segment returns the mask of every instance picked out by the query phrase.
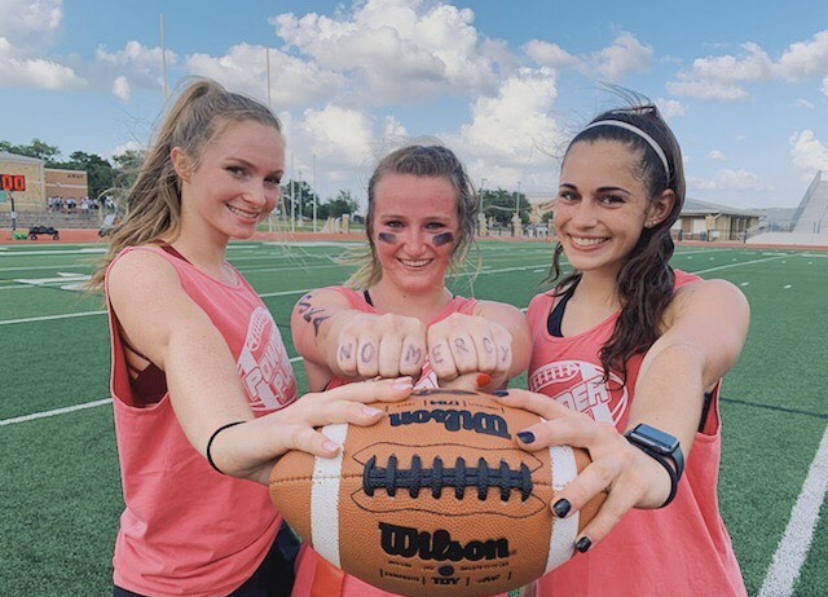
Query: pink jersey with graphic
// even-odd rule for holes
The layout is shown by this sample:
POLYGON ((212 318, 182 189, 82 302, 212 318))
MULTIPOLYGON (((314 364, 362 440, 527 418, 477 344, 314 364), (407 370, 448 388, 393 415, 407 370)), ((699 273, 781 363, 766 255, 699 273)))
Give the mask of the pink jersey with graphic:
MULTIPOLYGON (((111 387, 125 504, 113 557, 115 585, 130 591, 156 597, 204 597, 229 594, 246 581, 265 558, 282 521, 270 502, 267 487, 217 473, 188 442, 172 409, 169 393, 160 402, 144 408, 132 407, 130 384, 118 320, 110 305, 109 316, 112 341, 111 387)), ((176 269, 185 293, 204 311, 224 337, 236 363, 253 412, 258 416, 283 408, 296 399, 296 383, 279 331, 261 299, 236 270, 236 284, 221 283, 180 258, 174 257, 158 247, 143 246, 123 250, 113 263, 132 250, 149 251, 167 260, 176 269)))
MULTIPOLYGON (((676 497, 668 507, 656 510, 630 510, 604 540, 587 553, 574 556, 571 560, 542 578, 539 584, 539 597, 651 597, 669 595, 673 597, 746 597, 746 591, 738 564, 718 508, 717 489, 721 447, 721 427, 718 409, 718 386, 704 430, 696 435, 676 497)), ((561 338, 548 334, 547 321, 556 299, 549 292, 537 296, 529 303, 528 318, 533 334, 533 351, 528 378, 529 389, 547 395, 570 408, 589 414, 597 421, 613 423, 619 431, 625 431, 643 355, 632 357, 627 364, 627 384, 621 387, 619 376, 611 373, 608 385, 601 380, 604 373, 598 354, 612 333, 618 313, 582 334, 561 338)), ((676 287, 701 280, 698 276, 676 270, 676 287)))
MULTIPOLYGON (((343 573, 308 547, 303 547, 292 597, 399 597, 393 594, 374 587, 352 576, 343 573)), ((428 325, 432 325, 455 313, 472 315, 477 301, 469 298, 455 297, 446 306, 428 325)), ((350 308, 367 313, 377 313, 376 309, 366 301, 362 293, 345 287, 329 287, 340 293, 348 299, 350 308)), ((421 377, 415 387, 418 389, 438 387, 436 376, 426 358, 421 377)), ((333 377, 328 385, 328 389, 348 384, 350 380, 333 377)))

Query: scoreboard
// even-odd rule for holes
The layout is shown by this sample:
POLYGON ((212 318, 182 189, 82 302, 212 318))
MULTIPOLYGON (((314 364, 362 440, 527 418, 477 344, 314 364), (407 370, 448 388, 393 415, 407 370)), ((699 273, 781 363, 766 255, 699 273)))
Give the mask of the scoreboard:
POLYGON ((26 191, 26 180, 24 175, 0 174, 0 190, 6 191, 21 192, 26 191))

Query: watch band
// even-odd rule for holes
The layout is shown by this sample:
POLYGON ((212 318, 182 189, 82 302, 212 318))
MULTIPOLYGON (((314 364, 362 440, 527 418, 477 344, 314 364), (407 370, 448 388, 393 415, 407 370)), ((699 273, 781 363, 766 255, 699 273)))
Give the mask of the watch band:
POLYGON ((671 485, 669 494, 666 500, 658 508, 663 508, 671 503, 676 495, 680 478, 678 473, 665 456, 644 445, 631 441, 630 443, 644 452, 655 460, 665 468, 670 478, 671 485))
POLYGON ((668 505, 675 497, 684 467, 684 457, 678 440, 673 436, 646 424, 640 424, 625 434, 626 439, 633 445, 640 449, 664 467, 670 477, 671 483, 670 493, 667 499, 660 507, 668 505))

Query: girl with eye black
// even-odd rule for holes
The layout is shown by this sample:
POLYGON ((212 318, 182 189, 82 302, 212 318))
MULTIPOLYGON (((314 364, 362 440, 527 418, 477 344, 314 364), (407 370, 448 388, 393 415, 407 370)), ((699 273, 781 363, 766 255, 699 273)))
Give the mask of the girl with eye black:
POLYGON ((553 499, 554 516, 571 517, 598 492, 609 494, 595 518, 571 541, 579 555, 541 579, 538 593, 544 597, 746 597, 745 585, 718 508, 717 485, 722 442, 718 402, 722 378, 737 360, 748 330, 749 310, 745 298, 733 284, 720 280, 706 280, 670 267, 674 246, 669 232, 680 212, 686 191, 680 148, 654 105, 641 105, 602 113, 572 139, 563 161, 553 215, 558 238, 551 279, 558 280, 562 252, 574 271, 559 281, 554 290, 535 296, 528 309, 534 348, 527 378, 530 390, 499 392, 504 403, 534 411, 548 421, 520 432, 520 446, 532 452, 562 443, 587 449, 594 462, 553 499))
MULTIPOLYGON (((348 286, 329 287, 308 293, 295 307, 291 323, 294 344, 304 359, 311 391, 344 385, 356 380, 378 377, 415 376, 417 388, 458 387, 489 390, 505 386, 510 378, 526 370, 531 343, 526 317, 512 305, 455 296, 445 286, 446 271, 453 265, 461 263, 473 241, 479 203, 460 160, 446 147, 413 145, 391 153, 381 161, 369 182, 366 226, 369 248, 364 265, 349 281, 348 286)), ((313 595, 341 595, 357 597, 386 597, 391 595, 344 574, 308 549, 301 560, 294 597, 313 595)))

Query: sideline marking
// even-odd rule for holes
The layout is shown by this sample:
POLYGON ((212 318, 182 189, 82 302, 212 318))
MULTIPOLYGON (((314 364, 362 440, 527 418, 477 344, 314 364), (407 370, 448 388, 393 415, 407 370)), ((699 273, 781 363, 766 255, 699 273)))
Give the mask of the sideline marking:
MULTIPOLYGON (((791 255, 785 254, 785 255, 753 260, 719 266, 696 271, 688 272, 699 275, 698 274, 706 273, 714 271, 747 265, 749 265, 777 260, 783 257, 787 257, 791 255)), ((784 260, 782 263, 786 263, 784 260)))
MULTIPOLYGON (((107 398, 61 408, 29 414, 2 420, 0 420, 0 427, 18 423, 50 417, 104 405, 112 402, 112 398, 107 398)), ((292 363, 301 360, 302 356, 299 356, 288 359, 292 363)))
POLYGON ((778 545, 772 561, 757 597, 787 597, 793 594, 794 587, 807 557, 813 538, 813 534, 819 518, 819 512, 828 488, 828 427, 826 427, 816 455, 810 466, 809 471, 799 496, 791 512, 791 516, 783 536, 778 545))

